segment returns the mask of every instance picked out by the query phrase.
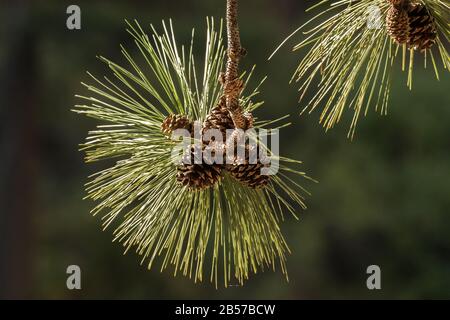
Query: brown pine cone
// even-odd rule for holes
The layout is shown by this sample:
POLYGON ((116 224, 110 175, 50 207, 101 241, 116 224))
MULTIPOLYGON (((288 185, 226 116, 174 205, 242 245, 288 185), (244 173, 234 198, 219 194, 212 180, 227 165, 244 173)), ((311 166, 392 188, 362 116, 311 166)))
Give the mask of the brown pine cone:
POLYGON ((270 180, 270 175, 263 175, 260 170, 268 166, 268 165, 261 163, 258 152, 258 158, 256 163, 252 164, 250 163, 249 158, 250 156, 249 147, 246 147, 246 151, 245 160, 238 162, 238 158, 235 159, 236 164, 229 164, 225 167, 232 177, 233 177, 238 181, 247 186, 254 189, 259 189, 263 188, 267 186, 270 180))
POLYGON ((203 124, 203 132, 210 129, 217 129, 221 131, 223 135, 223 141, 225 141, 226 135, 226 129, 233 129, 234 125, 232 120, 226 107, 226 101, 225 97, 222 97, 217 105, 212 109, 210 113, 207 117, 203 124))
POLYGON ((192 133, 193 127, 193 123, 186 115, 172 114, 174 115, 169 115, 163 122, 161 126, 161 131, 167 136, 171 136, 172 132, 178 129, 185 129, 192 133))
POLYGON ((243 184, 253 189, 261 189, 267 186, 270 180, 270 176, 261 174, 261 169, 266 166, 260 163, 259 163, 257 164, 238 165, 236 166, 228 165, 227 168, 228 172, 237 180, 243 184))
POLYGON ((400 44, 404 44, 408 42, 410 29, 409 25, 409 21, 407 9, 401 6, 392 5, 389 9, 387 14, 386 21, 386 28, 387 32, 396 43, 400 44))
MULTIPOLYGON (((191 145, 183 158, 183 164, 177 167, 177 172, 176 179, 180 185, 186 187, 191 190, 200 190, 208 188, 212 186, 221 180, 222 166, 214 164, 212 165, 205 164, 202 158, 202 164, 195 164, 195 149, 191 145), (185 160, 191 158, 191 165, 185 160)), ((198 157, 203 157, 202 153, 199 153, 198 157)))
POLYGON ((409 31, 408 46, 416 50, 423 51, 430 49, 434 45, 437 36, 437 32, 434 18, 430 14, 427 8, 421 3, 416 3, 410 5, 408 9, 409 25, 409 31))

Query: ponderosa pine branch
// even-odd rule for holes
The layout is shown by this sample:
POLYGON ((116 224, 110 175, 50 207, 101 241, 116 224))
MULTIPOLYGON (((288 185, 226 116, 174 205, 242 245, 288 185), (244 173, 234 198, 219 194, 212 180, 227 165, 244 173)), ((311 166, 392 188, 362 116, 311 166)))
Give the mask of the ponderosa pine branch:
MULTIPOLYGON (((83 102, 73 110, 102 122, 95 130, 90 131, 87 140, 81 147, 86 153, 86 163, 107 159, 118 161, 93 175, 86 186, 87 197, 97 202, 91 213, 102 215, 103 227, 114 227, 114 240, 123 244, 126 251, 134 251, 142 257, 141 262, 150 269, 158 262, 162 271, 172 265, 176 274, 181 273, 199 283, 208 278, 217 286, 220 278, 227 287, 232 282, 242 284, 251 274, 263 270, 279 268, 287 277, 286 262, 289 249, 281 231, 280 222, 284 212, 297 213, 297 209, 305 206, 302 195, 307 193, 293 177, 308 178, 300 169, 300 162, 281 157, 279 171, 264 189, 251 189, 228 174, 213 187, 194 191, 179 186, 176 177, 177 169, 173 161, 173 150, 179 142, 167 138, 161 127, 167 115, 182 114, 193 120, 203 121, 224 94, 217 80, 223 68, 226 57, 222 36, 222 23, 217 30, 213 19, 207 19, 206 45, 202 83, 197 79, 198 71, 194 59, 193 38, 187 48, 177 43, 172 23, 163 23, 161 34, 152 25, 150 34, 145 33, 138 22, 128 24, 128 31, 135 41, 135 54, 123 47, 124 65, 120 64, 103 57, 99 58, 109 67, 111 76, 102 78, 91 75, 91 81, 85 84, 89 94, 78 96, 83 102)), ((242 92, 239 106, 246 116, 263 105, 260 101, 252 102, 258 93, 259 85, 254 91, 242 92)), ((279 129, 284 118, 253 122, 256 129, 273 127, 276 121, 279 129)), ((231 80, 241 78, 246 88, 254 69, 245 74, 235 75, 231 80)))
POLYGON ((274 53, 295 34, 302 33, 302 40, 294 46, 294 50, 305 50, 305 56, 300 60, 291 80, 299 83, 300 101, 304 102, 301 113, 320 110, 320 123, 328 130, 334 127, 344 117, 344 113, 349 109, 353 111, 348 137, 353 139, 358 121, 372 108, 384 115, 387 114, 392 85, 397 71, 396 59, 406 73, 406 84, 412 91, 413 79, 413 72, 417 67, 417 55, 423 55, 424 67, 434 71, 436 77, 439 81, 442 71, 448 72, 450 68, 450 57, 448 46, 450 40, 449 7, 448 0, 410 0, 410 12, 405 12, 402 19, 395 21, 389 17, 390 6, 399 0, 317 0, 317 4, 313 5, 308 11, 317 10, 317 14, 287 37, 279 46, 274 53))
POLYGON ((239 104, 239 97, 243 87, 243 82, 239 78, 239 62, 241 57, 243 56, 244 50, 241 46, 237 14, 238 16, 238 0, 227 0, 226 17, 227 27, 228 49, 224 88, 224 92, 226 99, 226 105, 231 117, 232 117, 235 127, 241 129, 247 129, 248 125, 248 121, 244 115, 241 107, 239 104))

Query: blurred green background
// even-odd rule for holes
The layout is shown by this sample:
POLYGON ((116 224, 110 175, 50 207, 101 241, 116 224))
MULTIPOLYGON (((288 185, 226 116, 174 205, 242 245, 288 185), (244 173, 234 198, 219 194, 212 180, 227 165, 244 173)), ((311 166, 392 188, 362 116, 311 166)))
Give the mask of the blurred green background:
POLYGON ((302 214, 299 222, 289 217, 282 227, 293 252, 288 261, 290 281, 286 282, 281 274, 268 272, 255 275, 244 286, 215 289, 210 283, 196 284, 182 277, 172 278, 172 271, 147 270, 139 265, 139 258, 132 253, 122 256, 122 246, 111 242, 111 231, 101 231, 99 218, 90 216, 91 201, 82 201, 86 177, 104 165, 84 165, 78 146, 96 123, 69 111, 76 102, 74 93, 86 93, 79 81, 87 80, 86 69, 100 75, 108 71, 94 56, 103 55, 121 62, 119 43, 133 49, 132 42, 125 31, 124 19, 138 18, 142 25, 159 24, 162 19, 173 18, 179 43, 188 43, 192 26, 196 28, 198 54, 202 53, 206 16, 223 17, 225 1, 214 0, 166 1, 76 1, 82 11, 82 30, 69 32, 66 27, 68 1, 3 1, 0 5, 0 111, 1 120, 0 267, 0 298, 135 298, 139 299, 252 298, 256 299, 353 298, 450 298, 450 83, 448 72, 437 82, 431 69, 425 70, 418 62, 413 92, 406 89, 406 74, 398 73, 394 81, 388 117, 380 116, 372 110, 359 124, 356 139, 352 142, 345 138, 352 115, 349 111, 338 127, 326 134, 318 123, 318 113, 299 117, 297 86, 287 84, 302 53, 291 53, 290 49, 301 36, 291 41, 268 63, 267 57, 285 36, 308 18, 304 11, 311 1, 285 0, 241 0, 240 19, 243 46, 249 51, 242 68, 257 64, 255 80, 269 74, 260 96, 267 104, 256 115, 267 119, 290 113, 293 125, 282 132, 282 154, 305 161, 304 169, 321 183, 307 185, 313 196, 307 199, 309 209, 302 214), (82 291, 66 290, 66 267, 73 263, 82 268, 82 291), (366 287, 366 267, 373 264, 380 265, 382 272, 382 290, 369 291, 366 287))

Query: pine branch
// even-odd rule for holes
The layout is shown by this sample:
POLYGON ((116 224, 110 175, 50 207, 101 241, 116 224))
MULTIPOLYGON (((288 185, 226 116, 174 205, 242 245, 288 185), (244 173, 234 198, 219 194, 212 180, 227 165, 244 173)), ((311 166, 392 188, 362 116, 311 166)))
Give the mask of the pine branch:
POLYGON ((241 79, 239 79, 239 73, 238 69, 240 60, 243 55, 244 50, 241 46, 238 22, 238 0, 227 0, 226 16, 227 26, 228 50, 225 78, 224 91, 226 98, 226 102, 227 108, 233 120, 235 127, 241 129, 247 129, 248 122, 243 114, 242 109, 239 104, 239 97, 243 87, 243 83, 241 79))
MULTIPOLYGON (((299 162, 284 158, 279 159, 279 174, 273 177, 264 189, 252 189, 236 181, 229 172, 225 172, 222 180, 210 188, 192 191, 179 185, 176 178, 177 167, 172 160, 172 150, 179 143, 168 138, 160 128, 168 115, 183 114, 189 119, 204 122, 223 94, 217 80, 225 64, 226 54, 222 37, 222 23, 217 31, 213 19, 208 19, 202 82, 197 79, 198 69, 194 61, 193 38, 189 47, 177 44, 172 24, 163 23, 163 33, 158 33, 152 25, 151 34, 147 34, 137 22, 128 24, 128 31, 135 41, 135 52, 121 48, 126 64, 122 65, 103 57, 99 58, 111 71, 112 77, 99 78, 89 74, 92 79, 85 86, 90 93, 79 97, 84 103, 76 106, 74 111, 103 122, 90 132, 82 148, 86 155, 86 163, 107 159, 117 159, 115 164, 91 176, 86 188, 88 198, 97 202, 91 213, 101 215, 104 228, 114 228, 114 240, 122 243, 126 251, 135 250, 150 269, 159 258, 162 270, 172 265, 176 274, 181 273, 197 281, 203 281, 209 272, 210 280, 217 285, 221 277, 226 287, 233 277, 240 285, 253 273, 266 269, 278 268, 286 275, 286 259, 289 249, 278 224, 284 211, 295 215, 297 210, 305 207, 302 195, 307 192, 291 177, 308 178, 298 168, 299 162)), ((236 95, 239 114, 251 112, 260 107, 262 102, 252 102, 259 90, 259 85, 255 90, 236 95)), ((228 74, 230 80, 243 79, 243 88, 247 86, 254 69, 244 74, 238 74, 236 59, 228 74)), ((281 119, 254 122, 255 128, 268 127, 281 119)), ((240 48, 238 33, 234 33, 231 48, 240 48)), ((236 20, 232 24, 230 30, 237 30, 236 20)))
MULTIPOLYGON (((450 59, 448 48, 450 29, 448 22, 449 5, 442 0, 418 0, 410 2, 425 7, 432 18, 426 17, 416 20, 421 22, 434 20, 433 26, 437 31, 437 36, 433 43, 433 47, 416 46, 417 39, 401 44, 392 40, 388 33, 386 21, 392 0, 362 0, 358 1, 348 0, 320 0, 307 11, 318 10, 317 14, 305 23, 284 40, 274 53, 290 38, 301 31, 303 40, 294 46, 294 50, 308 50, 293 74, 292 81, 299 82, 300 102, 307 100, 302 107, 302 113, 320 109, 320 123, 328 130, 334 127, 342 118, 347 109, 351 109, 353 113, 348 137, 353 139, 358 120, 367 114, 371 107, 383 115, 387 114, 392 82, 394 78, 396 60, 401 60, 402 69, 407 75, 407 86, 411 91, 413 82, 413 72, 416 68, 415 55, 423 53, 424 66, 431 65, 438 81, 441 73, 450 71, 450 59), (382 23, 380 27, 369 28, 367 24, 371 8, 377 8, 382 23)), ((421 35, 416 32, 415 37, 422 41, 427 35, 421 35)), ((415 31, 430 29, 422 27, 415 31)))

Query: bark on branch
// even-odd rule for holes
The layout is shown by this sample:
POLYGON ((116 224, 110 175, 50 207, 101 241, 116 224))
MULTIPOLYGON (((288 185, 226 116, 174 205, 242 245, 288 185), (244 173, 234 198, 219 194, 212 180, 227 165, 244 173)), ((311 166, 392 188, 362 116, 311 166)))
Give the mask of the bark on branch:
POLYGON ((241 46, 237 14, 238 16, 238 0, 227 0, 226 16, 227 28, 228 52, 225 76, 224 90, 224 94, 226 98, 226 105, 232 119, 236 128, 247 130, 249 122, 243 113, 242 109, 239 104, 239 97, 243 88, 243 82, 239 78, 239 61, 244 54, 244 50, 241 46))

